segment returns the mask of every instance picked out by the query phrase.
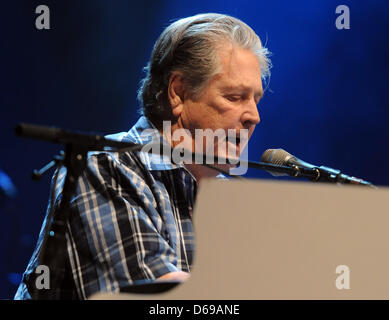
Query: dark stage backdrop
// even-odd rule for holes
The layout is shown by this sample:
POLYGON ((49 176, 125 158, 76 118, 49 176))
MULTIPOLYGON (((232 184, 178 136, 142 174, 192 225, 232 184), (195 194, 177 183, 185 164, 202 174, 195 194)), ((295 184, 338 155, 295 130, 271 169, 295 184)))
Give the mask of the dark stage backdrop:
MULTIPOLYGON (((292 1, 249 1, 243 0, 197 1, 104 1, 90 0, 49 1, 18 1, 3 3, 1 22, 1 53, 0 127, 1 147, 0 168, 11 180, 18 191, 7 196, 0 192, 0 298, 12 298, 35 244, 48 200, 50 173, 39 182, 33 182, 30 178, 31 171, 47 163, 62 147, 48 143, 17 138, 13 134, 14 125, 21 121, 106 134, 128 130, 138 118, 136 92, 154 42, 162 30, 174 19, 205 12, 226 13, 242 19, 256 31, 273 54, 272 76, 264 97, 259 106, 261 121, 249 146, 249 158, 257 161, 266 148, 283 148, 309 162, 340 169, 346 173, 367 179, 378 185, 389 185, 389 175, 387 168, 389 131, 388 127, 389 113, 388 95, 389 53, 388 33, 389 21, 389 5, 386 1, 308 0, 292 1), (38 30, 35 26, 35 8, 42 3, 50 8, 50 30, 38 30), (350 30, 338 30, 335 25, 337 5, 347 5, 350 10, 350 30)), ((249 170, 248 177, 265 179, 273 178, 266 173, 249 170)), ((3 174, 2 185, 6 189, 7 180, 3 174)))

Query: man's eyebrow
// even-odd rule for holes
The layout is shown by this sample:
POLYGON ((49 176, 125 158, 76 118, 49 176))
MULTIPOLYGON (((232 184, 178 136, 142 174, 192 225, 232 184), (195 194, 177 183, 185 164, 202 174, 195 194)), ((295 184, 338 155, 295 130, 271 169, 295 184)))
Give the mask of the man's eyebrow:
MULTIPOLYGON (((251 91, 251 88, 247 86, 243 85, 228 85, 226 86, 222 86, 221 89, 223 91, 230 91, 237 90, 246 92, 251 91)), ((263 89, 262 88, 258 91, 255 91, 255 95, 260 97, 261 98, 263 97, 264 93, 263 89)))

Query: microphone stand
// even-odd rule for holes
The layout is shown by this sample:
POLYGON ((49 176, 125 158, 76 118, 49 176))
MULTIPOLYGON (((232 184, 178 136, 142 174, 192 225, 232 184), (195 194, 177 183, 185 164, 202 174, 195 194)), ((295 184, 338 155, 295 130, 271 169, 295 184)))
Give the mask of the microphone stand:
MULTIPOLYGON (((39 126, 27 124, 20 124, 15 127, 15 135, 42 140, 46 140, 56 143, 65 144, 65 153, 61 152, 59 156, 55 156, 53 161, 40 170, 34 170, 33 175, 33 179, 37 180, 47 171, 54 166, 59 167, 63 164, 67 168, 61 199, 58 206, 58 210, 54 210, 54 200, 50 205, 50 209, 47 219, 47 224, 42 241, 38 258, 38 265, 44 265, 49 267, 50 275, 50 287, 54 288, 58 288, 65 275, 66 225, 70 215, 70 205, 71 199, 76 190, 78 179, 86 168, 88 151, 104 151, 106 147, 130 147, 135 151, 139 149, 139 145, 126 142, 124 143, 117 141, 106 139, 102 136, 70 132, 60 129, 39 126)), ((37 276, 33 271, 28 282, 29 293, 33 299, 50 299, 54 298, 50 290, 38 289, 35 285, 37 276)), ((55 181, 54 183, 52 193, 55 193, 55 181)), ((52 199, 55 199, 54 194, 52 194, 52 199)))
POLYGON ((321 182, 343 184, 349 184, 368 187, 376 189, 378 188, 376 186, 369 182, 355 177, 351 177, 341 173, 340 170, 333 169, 325 166, 315 167, 310 168, 296 165, 288 166, 280 166, 268 163, 248 161, 246 165, 250 168, 254 168, 279 173, 283 173, 293 177, 307 178, 313 182, 321 182))
MULTIPOLYGON (((65 152, 63 160, 63 164, 67 170, 62 193, 62 197, 59 203, 57 211, 54 211, 54 203, 50 203, 50 210, 51 214, 47 217, 50 231, 44 234, 44 238, 42 242, 40 255, 38 259, 38 265, 45 265, 49 267, 50 275, 53 274, 50 278, 50 287, 54 288, 58 288, 65 275, 66 226, 70 213, 70 205, 71 199, 76 189, 78 179, 81 175, 86 166, 88 147, 78 143, 68 143, 65 148, 65 152)), ((49 290, 37 289, 35 285, 28 288, 33 299, 50 299, 51 295, 49 290)), ((55 182, 52 191, 55 192, 55 182)))

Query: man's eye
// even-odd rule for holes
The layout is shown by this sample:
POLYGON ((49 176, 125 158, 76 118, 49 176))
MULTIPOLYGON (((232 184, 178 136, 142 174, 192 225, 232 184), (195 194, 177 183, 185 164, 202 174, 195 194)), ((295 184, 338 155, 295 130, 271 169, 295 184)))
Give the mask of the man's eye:
POLYGON ((226 96, 226 97, 229 101, 233 102, 237 101, 241 99, 241 96, 235 95, 229 95, 231 96, 226 96))

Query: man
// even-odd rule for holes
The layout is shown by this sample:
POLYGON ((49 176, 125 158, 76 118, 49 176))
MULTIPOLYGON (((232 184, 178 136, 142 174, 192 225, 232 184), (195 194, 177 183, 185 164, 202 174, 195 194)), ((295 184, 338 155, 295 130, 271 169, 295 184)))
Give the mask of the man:
MULTIPOLYGON (((66 232, 67 248, 66 267, 59 287, 51 288, 51 298, 85 299, 97 292, 118 292, 122 289, 143 280, 169 280, 182 281, 188 278, 193 260, 194 246, 192 223, 192 213, 197 188, 203 178, 216 176, 217 172, 201 165, 192 163, 176 164, 165 157, 143 152, 115 153, 111 151, 89 154, 87 168, 78 181, 76 192, 71 202, 71 210, 66 232)), ((129 132, 111 136, 112 139, 146 144, 154 141, 168 142, 174 148, 183 140, 188 141, 192 151, 198 151, 199 143, 202 152, 207 152, 211 146, 218 155, 222 154, 220 146, 195 139, 197 129, 228 132, 235 131, 238 137, 234 143, 228 142, 228 147, 240 153, 247 141, 240 141, 239 133, 245 130, 249 139, 260 120, 257 105, 263 94, 262 79, 269 75, 268 53, 253 30, 238 19, 219 14, 202 14, 176 21, 165 29, 155 44, 138 97, 142 105, 144 115, 129 132), (171 130, 163 130, 163 121, 169 121, 171 130), (173 136, 180 131, 182 139, 176 140, 173 136)), ((15 299, 39 298, 39 290, 36 290, 32 275, 37 267, 44 231, 42 227, 37 247, 24 275, 23 280, 16 294, 15 299)), ((54 194, 58 206, 64 177, 66 170, 60 170, 54 194)))

